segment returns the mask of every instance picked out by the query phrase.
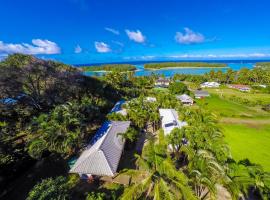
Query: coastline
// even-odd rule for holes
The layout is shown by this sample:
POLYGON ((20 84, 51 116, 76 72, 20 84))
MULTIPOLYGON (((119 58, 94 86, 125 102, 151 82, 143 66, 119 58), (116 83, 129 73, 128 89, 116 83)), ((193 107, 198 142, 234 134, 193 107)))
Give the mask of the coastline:
POLYGON ((146 70, 156 71, 157 70, 172 69, 205 69, 210 68, 211 70, 211 68, 215 69, 219 68, 222 69, 231 68, 228 66, 224 67, 171 67, 157 68, 143 68, 146 70))

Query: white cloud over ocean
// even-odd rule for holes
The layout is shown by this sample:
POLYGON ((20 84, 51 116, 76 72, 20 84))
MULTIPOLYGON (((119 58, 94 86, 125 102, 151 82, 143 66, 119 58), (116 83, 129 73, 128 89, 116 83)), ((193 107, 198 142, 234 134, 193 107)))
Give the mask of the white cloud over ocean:
POLYGON ((131 31, 127 29, 125 30, 127 35, 129 39, 135 42, 140 43, 144 43, 146 41, 146 37, 144 36, 140 30, 135 31, 131 31))
POLYGON ((97 42, 97 41, 93 44, 95 44, 95 49, 96 47, 97 52, 102 53, 106 53, 111 52, 111 49, 109 45, 103 42, 97 42))
POLYGON ((57 54, 61 53, 61 48, 54 42, 47 40, 37 39, 33 39, 32 42, 32 44, 24 43, 17 44, 13 43, 5 43, 2 41, 0 41, 0 53, 3 54, 8 54, 19 53, 35 55, 42 54, 57 54))
POLYGON ((195 32, 192 30, 188 28, 184 28, 184 33, 180 32, 176 32, 175 38, 176 42, 180 43, 181 44, 187 44, 185 45, 192 44, 197 44, 205 42, 206 40, 204 35, 200 33, 196 32, 195 32))

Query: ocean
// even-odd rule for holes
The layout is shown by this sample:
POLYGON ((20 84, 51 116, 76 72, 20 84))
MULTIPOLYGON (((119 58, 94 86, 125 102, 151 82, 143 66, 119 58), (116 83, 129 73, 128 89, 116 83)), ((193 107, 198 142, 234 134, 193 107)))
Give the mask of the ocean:
MULTIPOLYGON (((213 69, 213 70, 218 71, 218 70, 225 71, 229 69, 227 68, 180 68, 168 69, 150 70, 144 69, 144 64, 151 63, 169 62, 171 61, 136 61, 134 62, 125 62, 125 64, 130 64, 135 65, 137 69, 135 72, 135 76, 148 76, 152 74, 163 75, 167 77, 171 77, 175 74, 191 74, 198 75, 206 73, 213 69)), ((201 61, 195 60, 197 61, 177 61, 180 62, 199 62, 220 63, 225 63, 233 70, 238 70, 242 68, 246 68, 251 69, 254 67, 257 62, 268 62, 270 61, 260 60, 218 60, 204 61, 206 60, 201 61)), ((96 63, 94 64, 85 64, 75 65, 76 67, 85 66, 89 66, 94 65, 96 66, 106 64, 123 64, 121 63, 96 63)), ((100 76, 107 72, 85 72, 86 75, 91 76, 100 76)), ((176 61, 172 61, 171 62, 175 62, 176 61)))

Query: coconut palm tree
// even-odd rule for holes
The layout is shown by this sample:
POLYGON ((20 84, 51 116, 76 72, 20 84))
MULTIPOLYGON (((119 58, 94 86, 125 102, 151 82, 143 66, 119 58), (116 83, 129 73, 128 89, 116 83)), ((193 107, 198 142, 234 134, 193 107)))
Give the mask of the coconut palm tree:
POLYGON ((132 176, 133 183, 130 187, 126 188, 121 198, 123 200, 139 199, 143 197, 147 199, 153 199, 157 200, 162 199, 187 199, 191 200, 196 198, 191 188, 189 187, 187 178, 183 172, 176 169, 171 159, 167 152, 167 144, 164 140, 163 133, 159 133, 159 142, 151 141, 145 147, 143 151, 142 156, 137 156, 137 162, 138 170, 128 170, 122 173, 128 174, 132 176))

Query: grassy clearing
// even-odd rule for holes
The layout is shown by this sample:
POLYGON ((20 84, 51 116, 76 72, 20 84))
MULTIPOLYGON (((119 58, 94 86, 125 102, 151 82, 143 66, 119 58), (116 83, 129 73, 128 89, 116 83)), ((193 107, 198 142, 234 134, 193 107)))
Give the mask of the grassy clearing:
POLYGON ((224 98, 226 99, 234 97, 249 101, 250 102, 254 102, 254 104, 258 103, 259 102, 262 104, 270 104, 270 95, 265 93, 261 93, 243 92, 234 89, 226 88, 221 88, 219 89, 207 89, 211 94, 215 94, 221 96, 219 97, 224 98))
MULTIPOLYGON (((265 170, 270 171, 270 126, 270 113, 262 110, 260 106, 250 106, 234 102, 226 98, 222 98, 216 91, 216 89, 210 89, 211 96, 202 100, 197 100, 197 105, 205 106, 212 111, 221 117, 220 124, 224 131, 225 138, 231 149, 233 158, 236 160, 249 159, 252 163, 257 163, 263 166, 265 170)), ((231 94, 245 95, 246 94, 241 92, 235 91, 231 91, 224 89, 226 95, 231 94)), ((255 94, 252 94, 254 99, 258 97, 254 97, 255 94)), ((265 97, 265 94, 261 94, 261 96, 265 97)))
POLYGON ((251 107, 225 99, 221 98, 217 95, 213 94, 210 95, 212 96, 201 100, 197 100, 198 105, 203 105, 207 107, 209 109, 214 112, 221 117, 235 117, 240 118, 238 117, 245 118, 261 118, 270 117, 270 115, 268 112, 264 111, 259 107, 251 107))
POLYGON ((270 150, 269 152, 270 146, 270 125, 262 125, 258 122, 257 124, 253 122, 252 124, 233 124, 223 123, 222 126, 224 130, 225 135, 225 139, 228 143, 231 149, 233 158, 237 160, 241 160, 247 158, 252 162, 262 165, 265 170, 270 171, 270 150))

